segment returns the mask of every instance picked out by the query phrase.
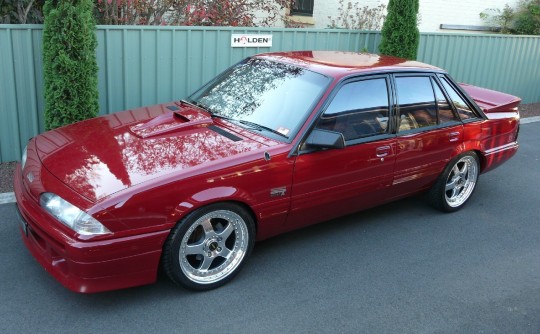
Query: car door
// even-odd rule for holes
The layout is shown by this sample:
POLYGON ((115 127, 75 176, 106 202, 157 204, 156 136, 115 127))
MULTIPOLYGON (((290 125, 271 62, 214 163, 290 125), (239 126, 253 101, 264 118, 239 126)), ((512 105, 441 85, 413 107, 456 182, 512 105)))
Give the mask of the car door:
POLYGON ((367 77, 347 81, 337 88, 335 93, 315 125, 313 129, 340 132, 346 143, 345 148, 323 149, 311 148, 306 145, 301 146, 296 158, 293 176, 291 207, 287 222, 292 228, 326 220, 378 204, 383 201, 388 188, 391 184, 395 157, 395 136, 389 126, 389 120, 391 115, 390 100, 390 82, 388 76, 367 77))
POLYGON ((405 74, 394 76, 397 102, 398 103, 396 161, 395 174, 389 194, 389 199, 394 199, 408 195, 430 186, 442 171, 453 156, 463 139, 463 127, 461 121, 448 102, 435 76, 424 74, 405 74))

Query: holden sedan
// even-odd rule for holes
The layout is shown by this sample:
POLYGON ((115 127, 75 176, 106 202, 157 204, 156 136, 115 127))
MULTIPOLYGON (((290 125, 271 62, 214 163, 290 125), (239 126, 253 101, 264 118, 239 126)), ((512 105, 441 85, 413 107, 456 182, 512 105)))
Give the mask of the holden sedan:
POLYGON ((519 115, 517 107, 521 99, 510 95, 456 82, 443 70, 423 63, 373 54, 318 51, 263 54, 251 57, 231 67, 184 100, 125 111, 84 121, 41 134, 30 140, 15 173, 15 191, 24 243, 40 264, 64 286, 74 291, 88 293, 136 286, 156 282, 159 267, 178 285, 197 290, 213 289, 228 282, 240 271, 252 251, 255 241, 422 192, 433 206, 445 212, 460 210, 471 197, 480 175, 495 168, 513 156, 518 149, 519 115))

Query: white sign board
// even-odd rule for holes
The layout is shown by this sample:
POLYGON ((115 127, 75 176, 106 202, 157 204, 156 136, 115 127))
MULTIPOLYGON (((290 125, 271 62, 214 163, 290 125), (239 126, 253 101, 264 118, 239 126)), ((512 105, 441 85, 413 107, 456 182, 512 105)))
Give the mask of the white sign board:
POLYGON ((231 47, 272 47, 272 35, 270 34, 260 35, 262 34, 231 34, 231 47))

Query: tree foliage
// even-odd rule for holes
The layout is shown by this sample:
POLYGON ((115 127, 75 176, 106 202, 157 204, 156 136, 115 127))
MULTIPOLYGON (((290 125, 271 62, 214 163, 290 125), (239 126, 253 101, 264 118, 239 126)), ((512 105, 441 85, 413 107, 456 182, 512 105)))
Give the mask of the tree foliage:
POLYGON ((99 109, 98 99, 97 76, 98 69, 95 52, 97 45, 97 40, 95 34, 95 23, 92 11, 93 7, 92 0, 47 0, 44 7, 45 23, 43 38, 43 54, 45 85, 45 124, 47 129, 51 129, 89 118, 97 116, 99 109))
POLYGON ((43 23, 42 9, 44 0, 0 0, 0 24, 34 24, 43 23))
POLYGON ((496 31, 505 34, 536 35, 540 35, 540 0, 520 0, 515 9, 506 4, 502 10, 497 8, 490 8, 486 9, 480 13, 480 18, 489 25, 496 31))
POLYGON ((501 10, 497 8, 490 8, 486 9, 480 13, 480 18, 487 24, 495 31, 499 30, 502 34, 509 34, 512 30, 511 26, 513 23, 515 13, 513 7, 512 9, 507 3, 504 8, 501 10))
MULTIPOLYGON (((293 5, 295 0, 160 0, 91 0, 96 5, 94 14, 97 24, 112 25, 168 25, 211 26, 272 26, 279 21, 286 26, 297 26, 289 18, 288 14, 293 5)), ((0 23, 43 23, 42 7, 45 0, 0 0, 0 23)))
POLYGON ((332 21, 328 28, 338 28, 364 30, 380 30, 382 23, 385 19, 386 5, 380 4, 376 7, 371 8, 368 6, 361 6, 359 1, 354 2, 348 1, 345 5, 345 0, 339 0, 338 5, 338 17, 327 16, 332 21))
POLYGON ((271 1, 265 0, 97 0, 96 11, 96 17, 99 24, 142 25, 174 25, 207 26, 270 26, 279 20, 286 21, 285 13, 286 9, 290 9, 293 4, 293 0, 275 0, 271 1))
POLYGON ((416 59, 419 40, 419 31, 417 25, 417 19, 419 7, 419 0, 390 0, 388 6, 388 13, 383 25, 382 32, 382 39, 379 48, 381 54, 390 55, 410 59, 416 59))

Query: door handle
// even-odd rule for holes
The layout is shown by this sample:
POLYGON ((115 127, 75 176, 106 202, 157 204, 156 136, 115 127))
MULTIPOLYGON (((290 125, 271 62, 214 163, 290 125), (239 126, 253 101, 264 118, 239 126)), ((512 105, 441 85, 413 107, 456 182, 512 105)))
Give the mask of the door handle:
POLYGON ((449 133, 449 141, 452 142, 458 141, 460 136, 460 132, 451 132, 453 133, 449 133))
POLYGON ((383 146, 376 149, 376 155, 378 158, 382 158, 386 156, 390 153, 390 146, 383 146))

